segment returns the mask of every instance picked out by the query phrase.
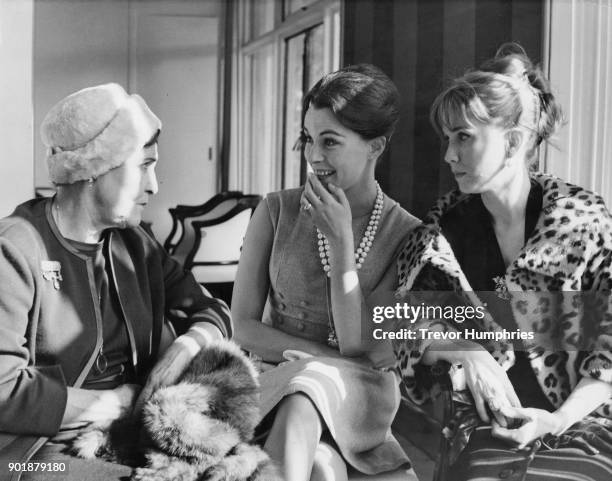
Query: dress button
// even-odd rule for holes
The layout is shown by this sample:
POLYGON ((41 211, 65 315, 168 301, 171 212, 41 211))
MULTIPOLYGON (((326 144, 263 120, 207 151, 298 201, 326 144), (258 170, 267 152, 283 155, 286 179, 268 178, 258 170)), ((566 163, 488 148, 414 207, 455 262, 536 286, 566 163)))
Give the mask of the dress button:
POLYGON ((305 307, 306 307, 310 304, 305 300, 301 300, 303 301, 300 301, 300 306, 305 307))
POLYGON ((302 311, 298 313, 298 318, 304 320, 302 319, 306 319, 307 316, 305 312, 302 311))
POLYGON ((300 331, 303 331, 305 327, 305 326, 303 322, 299 322, 297 325, 297 329, 300 331))
POLYGON ((281 303, 278 305, 279 309, 284 311, 286 309, 286 305, 283 303, 281 303))
POLYGON ((514 474, 514 469, 504 469, 499 473, 499 477, 502 479, 504 479, 508 478, 514 474))

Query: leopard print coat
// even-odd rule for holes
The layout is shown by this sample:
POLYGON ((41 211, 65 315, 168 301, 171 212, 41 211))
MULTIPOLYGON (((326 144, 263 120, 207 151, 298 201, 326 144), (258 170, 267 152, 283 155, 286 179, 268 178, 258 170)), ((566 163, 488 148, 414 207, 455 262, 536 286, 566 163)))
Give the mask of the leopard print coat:
MULTIPOLYGON (((543 205, 535 229, 516 259, 509 265, 502 278, 497 278, 498 293, 509 300, 519 329, 534 333, 534 339, 525 343, 531 365, 543 391, 554 406, 558 407, 565 401, 581 377, 585 375, 612 383, 612 219, 601 196, 549 175, 534 172, 531 177, 543 187, 543 205)), ((472 290, 449 244, 440 231, 440 220, 447 211, 468 198, 468 194, 453 191, 439 200, 430 211, 421 225, 412 231, 398 259, 399 288, 396 294, 399 300, 413 304, 452 302, 481 307, 486 315, 481 319, 475 319, 461 323, 438 319, 419 319, 409 327, 447 332, 451 330, 462 331, 474 328, 480 331, 499 332, 502 328, 495 322, 476 292, 472 290)), ((394 341, 394 348, 406 390, 412 401, 422 405, 429 397, 429 392, 417 380, 418 367, 423 353, 432 341, 420 339, 394 341)), ((513 365, 515 358, 511 343, 480 341, 506 369, 513 365)), ((601 406, 595 414, 611 418, 612 402, 601 406)))

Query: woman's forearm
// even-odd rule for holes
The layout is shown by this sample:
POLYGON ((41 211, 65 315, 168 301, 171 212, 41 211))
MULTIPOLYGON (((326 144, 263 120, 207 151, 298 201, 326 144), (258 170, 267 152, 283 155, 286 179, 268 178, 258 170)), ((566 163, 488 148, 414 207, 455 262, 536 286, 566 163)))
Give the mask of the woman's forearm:
POLYGON ((360 356, 367 352, 371 346, 371 324, 357 273, 352 238, 337 242, 331 246, 332 254, 332 266, 330 279, 331 287, 331 303, 334 326, 338 340, 340 353, 345 356, 354 357, 360 356))
POLYGON ((612 397, 612 384, 592 378, 585 377, 580 380, 568 398, 558 410, 554 412, 559 421, 559 429, 552 434, 560 434, 570 427, 570 426, 579 421, 592 412, 598 407, 612 397))
POLYGON ((84 421, 90 421, 85 414, 88 408, 99 400, 107 391, 97 391, 68 387, 67 403, 62 422, 62 424, 67 424, 84 421))
POLYGON ((199 349, 200 348, 205 347, 213 342, 224 339, 223 333, 215 324, 203 321, 195 323, 188 329, 186 333, 176 339, 178 340, 187 338, 193 340, 199 349))
POLYGON ((285 333, 258 320, 250 319, 244 319, 236 322, 234 340, 243 348, 263 358, 264 361, 277 363, 283 361, 282 353, 286 350, 295 350, 302 351, 317 356, 321 356, 338 357, 339 352, 323 344, 304 339, 285 333))

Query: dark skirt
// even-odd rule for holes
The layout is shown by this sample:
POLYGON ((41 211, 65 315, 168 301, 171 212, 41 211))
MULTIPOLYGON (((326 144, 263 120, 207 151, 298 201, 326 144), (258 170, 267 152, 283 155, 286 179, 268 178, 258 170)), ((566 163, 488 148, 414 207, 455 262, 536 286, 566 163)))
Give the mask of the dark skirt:
POLYGON ((47 442, 32 458, 30 463, 45 463, 50 469, 26 472, 22 474, 21 481, 124 481, 131 478, 133 467, 107 462, 99 459, 81 459, 62 452, 67 445, 60 443, 47 442))
POLYGON ((571 427, 565 434, 558 437, 548 436, 535 442, 529 449, 521 451, 509 447, 508 443, 491 436, 491 427, 481 426, 475 429, 467 446, 450 470, 452 481, 467 481, 474 480, 483 481, 504 479, 515 481, 570 481, 612 481, 612 420, 589 417, 571 427))

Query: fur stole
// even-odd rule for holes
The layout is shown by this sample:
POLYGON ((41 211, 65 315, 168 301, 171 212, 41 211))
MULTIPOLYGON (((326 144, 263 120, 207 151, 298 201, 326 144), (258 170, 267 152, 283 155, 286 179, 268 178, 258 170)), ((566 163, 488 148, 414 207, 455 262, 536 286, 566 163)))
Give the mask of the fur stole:
POLYGON ((100 457, 107 460, 136 467, 131 479, 141 481, 194 480, 221 481, 282 481, 276 468, 263 450, 251 443, 254 430, 260 419, 258 374, 254 366, 232 341, 220 341, 200 351, 192 361, 177 384, 158 389, 144 406, 142 420, 127 418, 117 420, 107 429, 93 427, 75 439, 71 447, 72 453, 85 458, 100 457))

